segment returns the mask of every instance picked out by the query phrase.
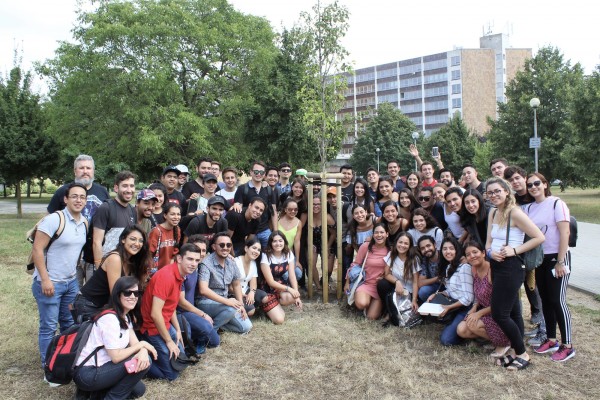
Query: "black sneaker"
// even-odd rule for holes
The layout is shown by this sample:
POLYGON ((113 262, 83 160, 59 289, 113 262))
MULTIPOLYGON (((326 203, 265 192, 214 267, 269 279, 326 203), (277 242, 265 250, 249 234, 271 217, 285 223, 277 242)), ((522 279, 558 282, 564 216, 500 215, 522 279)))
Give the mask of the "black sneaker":
POLYGON ((540 346, 545 342, 546 342, 547 338, 546 334, 544 332, 540 332, 533 337, 528 340, 528 344, 531 346, 535 347, 540 346))

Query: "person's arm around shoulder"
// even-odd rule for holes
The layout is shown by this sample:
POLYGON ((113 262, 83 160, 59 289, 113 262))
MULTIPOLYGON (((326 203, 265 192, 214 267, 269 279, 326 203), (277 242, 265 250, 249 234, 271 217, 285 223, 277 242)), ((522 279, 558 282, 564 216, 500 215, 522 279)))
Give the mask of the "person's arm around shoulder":
POLYGON ((520 208, 514 207, 511 213, 511 217, 513 224, 527 235, 531 239, 511 250, 510 246, 505 246, 508 255, 510 254, 519 255, 530 250, 543 243, 545 239, 544 235, 539 229, 520 208))

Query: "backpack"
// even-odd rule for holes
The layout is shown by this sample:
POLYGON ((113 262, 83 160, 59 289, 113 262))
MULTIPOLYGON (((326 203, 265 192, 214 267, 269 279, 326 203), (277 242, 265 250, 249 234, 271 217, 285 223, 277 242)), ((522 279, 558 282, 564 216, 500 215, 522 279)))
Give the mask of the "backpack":
MULTIPOLYGON (((568 244, 569 247, 576 247, 577 242, 578 238, 578 228, 577 221, 575 217, 571 215, 570 217, 569 224, 570 230, 568 244)), ((559 200, 560 199, 556 199, 554 203, 553 209, 555 209, 556 205, 559 200)))
MULTIPOLYGON (((94 323, 103 316, 107 314, 117 314, 112 310, 103 310, 92 319, 79 324, 74 324, 62 333, 54 337, 50 343, 46 352, 44 364, 44 372, 47 381, 52 383, 67 384, 72 381, 76 367, 75 364, 79 357, 89 338, 94 323)), ((95 357, 98 351, 104 347, 103 345, 97 347, 84 359, 80 365, 84 365, 91 357, 95 357)))
MULTIPOLYGON (((46 253, 49 248, 62 234, 64 230, 66 221, 65 220, 64 211, 60 210, 55 212, 59 217, 59 227, 51 238, 48 244, 44 250, 46 253)), ((48 216, 46 216, 38 221, 33 228, 26 232, 26 240, 30 242, 33 245, 39 224, 48 216)), ((34 271, 35 267, 33 260, 33 248, 28 257, 26 268, 26 273, 32 275, 34 271)), ((86 228, 86 235, 87 237, 88 225, 89 223, 86 218, 83 218, 83 221, 86 228)))

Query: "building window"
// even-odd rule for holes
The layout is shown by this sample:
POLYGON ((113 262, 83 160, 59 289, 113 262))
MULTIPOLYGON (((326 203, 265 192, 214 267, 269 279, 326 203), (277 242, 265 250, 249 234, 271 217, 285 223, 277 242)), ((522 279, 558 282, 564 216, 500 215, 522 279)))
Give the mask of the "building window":
POLYGON ((452 94, 460 94, 461 92, 461 85, 459 84, 453 84, 452 87, 452 94))
POLYGON ((461 77, 460 70, 453 70, 451 73, 452 80, 460 80, 461 77))
POLYGON ((462 104, 461 98, 455 98, 457 99, 452 99, 452 108, 461 108, 462 104))
POLYGON ((451 66, 456 66, 460 65, 460 56, 452 56, 451 59, 451 66))

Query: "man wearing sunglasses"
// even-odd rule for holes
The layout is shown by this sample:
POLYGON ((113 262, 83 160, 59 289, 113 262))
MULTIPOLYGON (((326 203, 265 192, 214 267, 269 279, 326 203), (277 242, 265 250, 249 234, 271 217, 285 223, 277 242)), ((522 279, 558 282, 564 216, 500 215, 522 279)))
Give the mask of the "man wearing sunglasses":
POLYGON ((217 233, 213 238, 211 246, 213 252, 204 258, 199 267, 199 288, 200 296, 196 303, 196 307, 209 315, 213 321, 213 326, 215 330, 221 329, 237 333, 246 333, 251 330, 252 324, 246 313, 243 302, 239 271, 234 260, 230 256, 233 246, 231 239, 226 233, 217 233), (229 290, 230 284, 233 290, 234 298, 229 298, 229 290))
POLYGON ((433 187, 421 187, 418 193, 417 200, 423 209, 425 209, 437 222, 439 227, 444 231, 448 228, 447 223, 445 219, 445 214, 444 207, 441 202, 436 202, 433 193, 433 187))
POLYGON ((291 186, 290 179, 292 171, 290 163, 284 162, 278 166, 279 172, 279 181, 276 186, 278 189, 280 194, 286 193, 291 191, 291 186))

